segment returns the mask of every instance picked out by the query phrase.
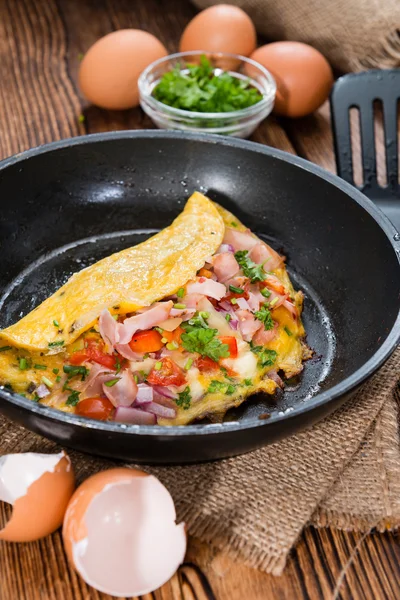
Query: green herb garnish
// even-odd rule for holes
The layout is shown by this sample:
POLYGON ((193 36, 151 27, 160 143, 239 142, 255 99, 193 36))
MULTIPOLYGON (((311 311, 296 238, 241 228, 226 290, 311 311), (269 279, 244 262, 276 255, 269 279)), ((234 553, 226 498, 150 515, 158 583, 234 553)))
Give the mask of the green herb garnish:
POLYGON ((293 335, 290 329, 286 326, 285 325, 284 329, 288 336, 291 337, 293 335))
POLYGON ((261 367, 273 366, 277 357, 277 352, 273 350, 267 349, 261 346, 254 346, 250 342, 250 347, 252 352, 258 356, 259 363, 261 367))
POLYGON ((66 378, 69 380, 74 377, 78 375, 82 376, 81 377, 81 381, 84 381, 86 377, 89 373, 89 369, 83 366, 78 366, 64 365, 63 368, 64 373, 66 373, 68 377, 66 378))
POLYGON ((276 296, 269 304, 270 308, 274 307, 275 305, 279 300, 278 296, 277 298, 276 296))
POLYGON ((66 405, 71 406, 75 406, 77 405, 79 401, 79 397, 81 392, 79 392, 70 388, 66 388, 67 390, 71 392, 66 401, 66 405))
POLYGON ((38 403, 39 401, 40 403, 40 398, 37 393, 35 393, 32 398, 33 401, 38 403))
POLYGON ((61 376, 57 376, 56 379, 56 383, 60 383, 61 379, 61 376))
POLYGON ((53 325, 58 328, 60 327, 60 326, 58 321, 54 319, 53 321, 53 325))
POLYGON ((59 369, 58 368, 54 368, 53 370, 52 368, 52 372, 57 375, 59 373, 59 369))
POLYGON ((177 405, 185 410, 189 410, 191 403, 191 397, 190 390, 189 386, 185 386, 187 387, 183 390, 183 392, 178 393, 178 397, 175 401, 177 405))
POLYGON ((223 382, 216 380, 212 380, 207 390, 208 393, 217 393, 219 392, 224 393, 228 395, 232 395, 236 390, 237 386, 230 383, 223 382))
POLYGON ((186 305, 182 303, 176 303, 173 305, 175 309, 186 309, 186 305))
POLYGON ((27 370, 28 368, 28 362, 26 358, 20 358, 19 361, 19 369, 22 370, 27 370))
POLYGON ((244 385, 250 387, 248 386, 252 386, 253 384, 252 380, 250 379, 244 379, 244 385))
POLYGON ((238 224, 235 222, 233 221, 229 224, 232 224, 230 225, 236 228, 238 227, 238 224))
POLYGON ((159 361, 155 363, 154 368, 156 370, 161 370, 162 366, 162 362, 160 361, 159 361))
POLYGON ((265 298, 269 298, 271 296, 271 292, 266 288, 264 288, 260 290, 260 292, 265 298))
POLYGON ((34 364, 33 368, 37 370, 47 370, 47 366, 46 365, 38 364, 34 364))
POLYGON ((237 304, 237 300, 234 296, 230 301, 232 305, 236 305, 237 304))
POLYGON ((12 347, 10 346, 2 346, 4 347, 0 347, 0 352, 4 352, 12 349, 12 347))
POLYGON ((264 325, 265 330, 270 330, 274 328, 274 322, 272 318, 271 313, 269 309, 266 304, 265 304, 260 307, 260 310, 256 311, 254 314, 256 318, 257 319, 263 323, 264 325))
POLYGON ((184 369, 188 371, 191 367, 193 363, 193 358, 189 358, 186 363, 184 367, 184 369))
POLYGON ((118 383, 119 380, 120 382, 120 378, 115 378, 113 379, 108 381, 103 384, 108 387, 112 387, 118 383))
POLYGON ((266 274, 263 267, 263 264, 260 265, 255 263, 249 258, 247 250, 240 250, 235 253, 235 257, 245 276, 251 280, 251 283, 255 283, 266 279, 266 274))
POLYGON ((185 289, 184 288, 180 288, 177 292, 177 297, 181 298, 183 297, 185 293, 185 289))
POLYGON ((47 378, 48 377, 43 376, 42 379, 42 381, 47 387, 52 388, 54 384, 53 383, 52 381, 47 378))
POLYGON ((134 375, 133 378, 136 384, 138 384, 139 380, 138 376, 136 375, 134 375))
POLYGON ((236 287, 232 285, 229 285, 229 290, 234 293, 239 294, 243 294, 244 292, 245 291, 241 288, 236 287))
POLYGON ((153 96, 162 103, 179 109, 204 113, 209 112, 216 112, 221 113, 239 110, 252 106, 262 100, 262 95, 252 84, 250 80, 237 77, 225 71, 217 75, 214 72, 214 68, 206 57, 202 55, 199 64, 176 65, 172 70, 165 73, 153 91, 153 96))
POLYGON ((218 331, 217 329, 203 328, 197 328, 181 335, 182 346, 189 352, 196 352, 203 356, 207 356, 208 357, 216 362, 221 358, 226 358, 230 356, 228 344, 224 344, 217 338, 218 331))
POLYGON ((231 318, 231 316, 228 312, 225 316, 226 321, 229 322, 230 322, 231 318))
POLYGON ((48 346, 49 348, 63 346, 64 344, 64 340, 59 340, 61 341, 56 341, 48 343, 48 346))

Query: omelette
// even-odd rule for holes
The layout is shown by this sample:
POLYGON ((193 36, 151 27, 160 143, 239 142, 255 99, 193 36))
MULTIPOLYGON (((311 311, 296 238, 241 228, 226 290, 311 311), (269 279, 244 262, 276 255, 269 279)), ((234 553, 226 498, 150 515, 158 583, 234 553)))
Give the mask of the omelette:
POLYGON ((118 252, 73 275, 59 290, 19 321, 0 332, 0 385, 37 402, 83 417, 137 424, 184 425, 207 417, 213 421, 220 421, 228 409, 239 405, 250 396, 258 392, 273 394, 284 385, 283 379, 299 374, 311 352, 305 342, 305 332, 301 319, 303 294, 293 288, 285 266, 285 259, 248 229, 232 214, 196 191, 188 200, 183 211, 171 225, 139 245, 118 252))

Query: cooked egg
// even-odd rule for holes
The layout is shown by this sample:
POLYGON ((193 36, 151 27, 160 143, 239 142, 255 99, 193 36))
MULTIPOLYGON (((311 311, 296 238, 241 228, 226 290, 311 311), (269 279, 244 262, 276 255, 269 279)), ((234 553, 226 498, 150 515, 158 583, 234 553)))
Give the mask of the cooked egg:
POLYGON ((116 468, 93 475, 77 489, 70 502, 65 517, 63 529, 63 539, 68 558, 84 580, 98 590, 116 596, 129 597, 149 594, 170 579, 184 559, 187 541, 184 523, 176 524, 176 514, 173 501, 168 491, 158 479, 141 471, 125 468, 116 468))
POLYGON ((79 73, 79 85, 84 96, 92 103, 102 108, 120 110, 132 108, 139 104, 139 95, 137 81, 142 71, 155 60, 167 56, 167 51, 161 42, 154 36, 148 32, 134 29, 123 29, 111 33, 98 40, 88 51, 81 62, 79 73))
POLYGON ((253 23, 249 16, 239 7, 225 4, 218 4, 202 11, 192 19, 183 32, 180 42, 180 52, 202 50, 212 52, 226 52, 249 56, 256 47, 256 31, 253 23))
POLYGON ((330 65, 323 55, 316 49, 304 43, 287 41, 271 43, 263 46, 254 51, 251 58, 259 63, 271 72, 277 82, 277 91, 274 108, 274 112, 281 115, 291 117, 300 117, 310 114, 319 108, 328 97, 333 83, 333 75, 330 65))
POLYGON ((74 491, 75 481, 72 467, 69 457, 62 451, 58 454, 47 454, 25 453, 4 455, 0 459, 0 500, 13 505, 13 511, 10 519, 0 533, 0 539, 12 542, 27 542, 37 540, 52 533, 61 526, 68 503, 74 491))

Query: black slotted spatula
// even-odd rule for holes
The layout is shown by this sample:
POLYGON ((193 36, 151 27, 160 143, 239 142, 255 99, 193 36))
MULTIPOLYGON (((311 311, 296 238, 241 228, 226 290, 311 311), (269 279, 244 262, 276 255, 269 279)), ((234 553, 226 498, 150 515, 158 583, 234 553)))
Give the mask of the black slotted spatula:
POLYGON ((361 190, 386 214, 400 232, 400 201, 398 135, 398 113, 400 94, 400 69, 398 70, 374 70, 343 76, 336 81, 331 94, 330 102, 336 163, 338 175, 361 190), (379 185, 377 175, 377 166, 374 117, 374 101, 382 103, 387 186, 379 185), (356 185, 354 177, 350 122, 350 110, 353 106, 359 111, 363 181, 361 186, 356 185))

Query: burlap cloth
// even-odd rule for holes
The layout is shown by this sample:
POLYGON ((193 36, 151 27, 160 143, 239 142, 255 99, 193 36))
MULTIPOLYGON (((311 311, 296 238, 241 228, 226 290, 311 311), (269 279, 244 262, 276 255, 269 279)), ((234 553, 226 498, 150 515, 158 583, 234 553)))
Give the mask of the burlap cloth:
MULTIPOLYGON (((351 401, 333 415, 308 430, 265 448, 243 456, 206 464, 175 467, 150 467, 145 469, 158 476, 173 494, 179 519, 186 521, 190 534, 210 543, 248 564, 274 574, 281 574, 288 554, 306 524, 362 530, 394 528, 400 525, 400 449, 398 423, 398 382, 400 375, 400 347, 391 358, 351 401)), ((49 452, 57 450, 54 444, 0 417, 1 453, 36 451, 49 452)), ((79 480, 98 470, 113 466, 113 462, 69 451, 79 480)))
MULTIPOLYGON (((305 42, 319 49, 327 58, 333 67, 342 71, 354 71, 373 68, 395 68, 400 66, 400 0, 223 0, 223 2, 236 5, 244 9, 253 20, 259 33, 265 35, 269 41, 282 40, 292 40, 305 42)), ((197 7, 204 8, 222 2, 214 0, 193 0, 197 7)))

